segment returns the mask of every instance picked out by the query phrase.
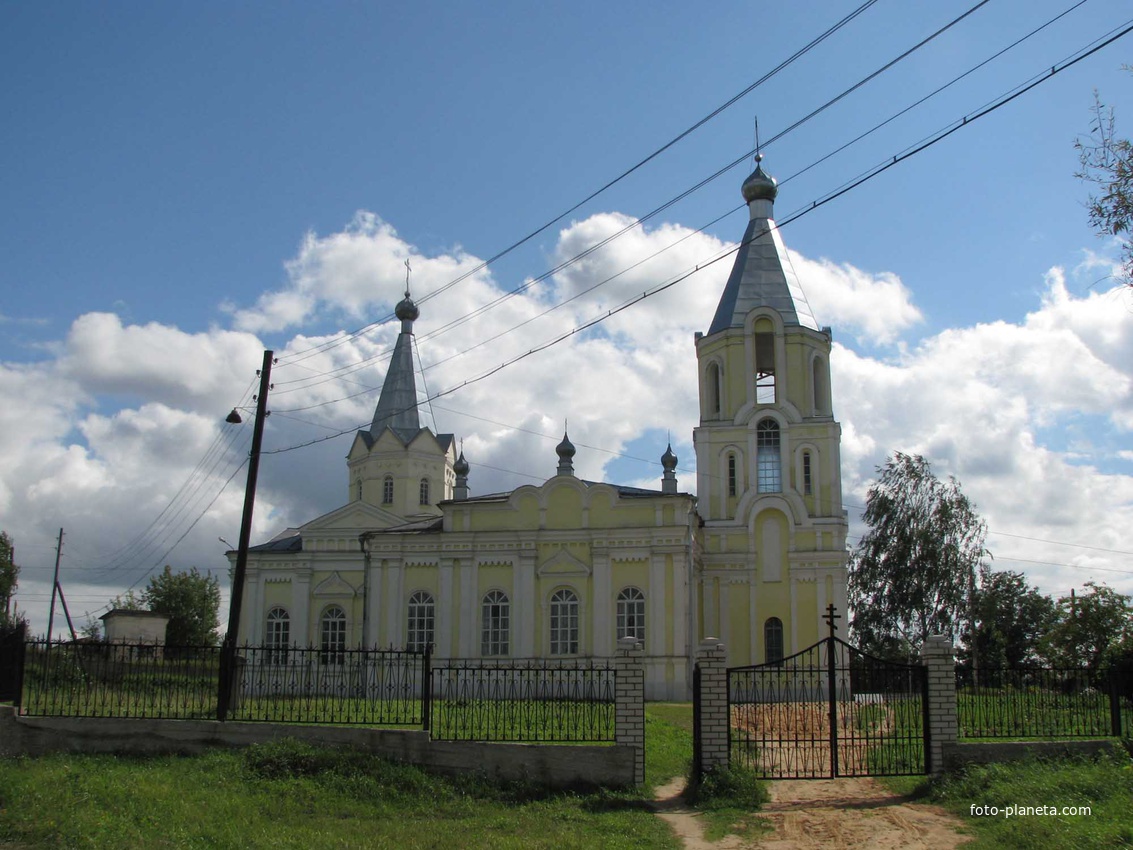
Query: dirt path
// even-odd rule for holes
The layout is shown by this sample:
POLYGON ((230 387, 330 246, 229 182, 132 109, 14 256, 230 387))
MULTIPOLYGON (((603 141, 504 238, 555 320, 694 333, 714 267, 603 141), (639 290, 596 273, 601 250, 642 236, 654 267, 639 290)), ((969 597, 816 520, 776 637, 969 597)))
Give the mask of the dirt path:
POLYGON ((770 785, 771 801, 762 808, 761 815, 775 830, 753 841, 730 836, 716 843, 705 841, 697 813, 686 806, 680 798, 683 780, 676 780, 657 790, 657 814, 670 824, 689 850, 735 850, 739 848, 761 848, 765 850, 798 850, 875 848, 879 850, 952 850, 971 840, 958 830, 964 825, 959 819, 937 807, 910 802, 893 794, 872 779, 857 779, 777 781, 770 785))

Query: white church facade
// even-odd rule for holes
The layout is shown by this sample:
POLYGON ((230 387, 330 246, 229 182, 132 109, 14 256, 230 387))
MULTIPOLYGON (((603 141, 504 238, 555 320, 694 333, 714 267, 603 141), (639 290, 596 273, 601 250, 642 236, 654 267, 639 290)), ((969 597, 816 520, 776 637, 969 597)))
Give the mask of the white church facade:
POLYGON ((691 694, 691 659, 700 640, 711 635, 724 641, 730 666, 775 660, 817 641, 822 613, 830 602, 846 611, 846 520, 841 501, 839 426, 833 417, 829 377, 830 329, 817 326, 772 217, 777 185, 758 166, 742 186, 750 220, 712 324, 695 342, 700 388, 700 420, 694 432, 698 495, 680 491, 671 446, 661 456, 663 473, 657 490, 585 481, 573 474, 574 447, 565 434, 557 449, 557 466, 543 484, 483 496, 469 493, 470 466, 451 434, 435 434, 420 424, 412 358, 413 325, 420 313, 408 294, 395 308, 401 329, 369 430, 359 431, 347 457, 347 504, 249 550, 239 640, 253 645, 432 648, 438 658, 610 657, 619 638, 633 636, 645 646, 646 698, 684 700, 691 694))

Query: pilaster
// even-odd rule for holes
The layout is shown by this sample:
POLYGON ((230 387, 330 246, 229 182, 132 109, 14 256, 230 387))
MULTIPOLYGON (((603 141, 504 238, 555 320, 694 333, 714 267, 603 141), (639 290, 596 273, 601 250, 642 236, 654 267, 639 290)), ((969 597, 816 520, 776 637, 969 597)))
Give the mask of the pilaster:
POLYGON ((644 684, 644 649, 633 637, 619 639, 615 660, 615 743, 635 747, 634 780, 636 784, 644 784, 645 746, 644 684))
POLYGON ((935 635, 929 637, 921 647, 920 659, 927 669, 929 744, 927 772, 936 776, 943 772, 943 751, 945 746, 957 744, 958 735, 957 699, 954 648, 951 639, 945 636, 935 635))
POLYGON ((728 745, 729 726, 726 660, 726 652, 724 644, 716 638, 710 637, 701 641, 696 654, 696 663, 700 672, 700 736, 699 749, 701 761, 700 769, 705 772, 728 765, 729 759, 728 745))

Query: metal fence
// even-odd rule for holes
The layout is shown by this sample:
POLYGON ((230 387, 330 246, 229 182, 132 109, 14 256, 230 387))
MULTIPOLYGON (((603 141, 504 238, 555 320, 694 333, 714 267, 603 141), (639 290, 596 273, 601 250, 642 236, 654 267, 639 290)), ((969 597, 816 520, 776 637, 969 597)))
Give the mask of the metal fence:
MULTIPOLYGON (((610 742, 615 736, 615 666, 607 659, 566 659, 432 660, 430 651, 243 646, 238 648, 231 669, 232 691, 223 719, 236 721, 414 727, 429 730, 433 739, 453 741, 610 742)), ((21 714, 33 716, 159 719, 216 719, 223 650, 216 646, 171 647, 139 642, 52 642, 35 639, 25 641, 16 699, 21 714)))
MULTIPOLYGON (((222 648, 214 646, 170 647, 141 642, 51 642, 41 639, 25 641, 22 681, 19 698, 21 712, 30 716, 105 717, 151 719, 216 719, 222 648)), ((428 663, 427 653, 392 650, 346 650, 327 652, 317 648, 243 647, 237 649, 233 671, 233 690, 225 717, 231 720, 297 723, 423 726, 428 663)))
POLYGON ((22 714, 36 716, 107 717, 161 719, 215 719, 216 703, 220 651, 218 647, 202 646, 172 648, 146 643, 50 642, 43 638, 25 641, 19 708, 22 714))
POLYGON ((286 648, 243 647, 238 650, 234 673, 236 685, 227 712, 228 720, 250 721, 409 726, 422 727, 426 715, 429 653, 388 649, 354 649, 329 652, 316 648, 286 648))
POLYGON ((612 742, 615 735, 615 664, 605 659, 562 659, 448 660, 433 665, 429 729, 434 740, 541 742, 612 742))
POLYGON ((960 739, 1030 738, 1041 739, 1115 737, 1133 733, 1133 680, 1128 671, 1028 666, 1015 668, 979 668, 974 671, 968 666, 957 666, 957 712, 960 739))

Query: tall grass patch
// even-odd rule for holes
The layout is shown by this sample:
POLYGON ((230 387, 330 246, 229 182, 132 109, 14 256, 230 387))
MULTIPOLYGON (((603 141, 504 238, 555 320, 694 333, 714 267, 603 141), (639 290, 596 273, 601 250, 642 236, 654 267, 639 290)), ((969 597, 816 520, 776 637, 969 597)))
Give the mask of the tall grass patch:
POLYGON ((447 778, 356 751, 324 749, 286 740, 239 751, 213 751, 201 756, 136 758, 67 755, 0 760, 0 845, 81 848, 304 848, 324 846, 347 848, 395 847, 414 848, 645 848, 678 846, 665 825, 647 811, 637 794, 555 792, 531 783, 503 783, 472 775, 447 778))
POLYGON ((1076 850, 1133 846, 1133 760, 1123 751, 1115 749, 1112 754, 1093 759, 1032 760, 1020 762, 970 766, 960 773, 928 783, 924 795, 960 815, 978 838, 972 848, 1017 848, 1021 850, 1072 846, 1076 850), (1007 806, 1045 806, 1058 808, 1090 806, 1090 814, 1025 815, 1005 817, 1007 806), (980 816, 972 814, 971 806, 990 806, 999 808, 999 814, 980 816))

